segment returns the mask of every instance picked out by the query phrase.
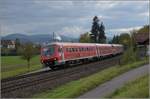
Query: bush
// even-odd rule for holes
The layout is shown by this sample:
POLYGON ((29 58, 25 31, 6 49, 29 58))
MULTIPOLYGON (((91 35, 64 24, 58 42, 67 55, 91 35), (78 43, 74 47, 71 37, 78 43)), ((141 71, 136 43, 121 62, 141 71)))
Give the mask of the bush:
POLYGON ((1 56, 16 56, 17 54, 16 55, 16 50, 11 48, 1 48, 1 56))
POLYGON ((127 49, 124 53, 121 60, 121 65, 123 65, 134 62, 140 60, 138 56, 138 50, 136 50, 134 51, 133 47, 131 47, 127 49))

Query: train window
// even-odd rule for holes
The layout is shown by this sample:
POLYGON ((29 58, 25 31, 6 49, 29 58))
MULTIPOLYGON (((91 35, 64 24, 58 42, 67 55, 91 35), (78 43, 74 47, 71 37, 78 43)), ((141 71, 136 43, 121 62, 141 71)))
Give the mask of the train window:
POLYGON ((53 54, 55 50, 54 46, 51 46, 43 48, 42 53, 42 55, 46 56, 47 55, 52 55, 53 54))
POLYGON ((58 52, 61 52, 61 50, 62 49, 58 48, 58 52))
POLYGON ((83 51, 85 51, 85 48, 83 48, 83 51))
POLYGON ((69 48, 67 48, 67 52, 69 52, 69 48))
POLYGON ((76 48, 74 48, 74 52, 76 52, 76 48))
POLYGON ((89 46, 89 51, 91 51, 91 48, 89 46))
POLYGON ((85 48, 83 48, 83 51, 85 51, 85 48))
POLYGON ((75 49, 76 53, 78 50, 76 47, 75 49))
POLYGON ((79 51, 82 51, 81 47, 80 49, 79 47, 79 51))
POLYGON ((76 52, 76 48, 74 48, 74 52, 76 52))
POLYGON ((67 50, 68 53, 70 51, 68 47, 67 50))
POLYGON ((73 53, 75 51, 73 47, 72 50, 73 53))
POLYGON ((69 52, 71 52, 71 48, 69 48, 69 52))
POLYGON ((68 52, 68 48, 66 48, 66 52, 68 52))
POLYGON ((73 48, 74 53, 75 52, 75 48, 73 48))
POLYGON ((62 48, 58 48, 58 52, 62 52, 62 48))
POLYGON ((89 46, 88 50, 91 51, 90 47, 89 46))
POLYGON ((86 48, 83 48, 83 51, 86 51, 86 48))
POLYGON ((72 48, 70 48, 70 52, 73 52, 72 48))
POLYGON ((84 48, 82 48, 82 51, 84 51, 84 48))
POLYGON ((87 51, 87 48, 85 48, 85 51, 87 51))

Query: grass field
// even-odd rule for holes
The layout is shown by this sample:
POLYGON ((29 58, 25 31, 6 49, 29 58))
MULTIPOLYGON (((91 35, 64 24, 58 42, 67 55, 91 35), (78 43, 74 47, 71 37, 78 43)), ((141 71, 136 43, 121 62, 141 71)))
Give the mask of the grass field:
MULTIPOLYGON (((20 56, 2 56, 1 59, 1 64, 3 69, 3 66, 7 66, 8 67, 14 65, 20 65, 25 64, 25 66, 27 62, 26 61, 26 60, 21 59, 20 56)), ((34 56, 31 62, 31 63, 38 64, 40 63, 40 59, 38 58, 41 56, 35 56, 35 58, 34 56)))
POLYGON ((109 98, 148 98, 149 96, 149 78, 148 80, 149 76, 147 74, 146 76, 139 78, 136 80, 127 84, 121 88, 116 90, 114 93, 109 96, 109 98))
MULTIPOLYGON (((20 56, 2 56, 1 59, 1 77, 2 79, 5 78, 14 76, 28 72, 29 72, 28 69, 27 65, 27 61, 22 59, 20 56)), ((41 68, 42 67, 40 63, 40 57, 38 56, 36 56, 31 59, 30 71, 36 70, 41 68)))
POLYGON ((145 61, 134 62, 136 63, 129 64, 122 66, 115 66, 104 70, 100 72, 96 73, 92 75, 75 81, 70 82, 66 84, 56 88, 52 90, 49 90, 45 92, 38 94, 37 94, 32 97, 41 98, 72 98, 77 97, 82 94, 88 91, 89 90, 90 90, 103 83, 110 80, 116 76, 121 74, 130 70, 138 67, 146 63, 148 63, 148 60, 143 60, 145 61))

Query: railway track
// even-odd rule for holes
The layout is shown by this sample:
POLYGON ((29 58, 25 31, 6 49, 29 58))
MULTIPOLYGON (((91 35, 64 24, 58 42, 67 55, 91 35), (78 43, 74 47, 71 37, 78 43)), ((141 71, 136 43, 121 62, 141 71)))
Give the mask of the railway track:
POLYGON ((71 68, 61 69, 62 70, 52 71, 53 72, 48 71, 36 73, 30 75, 20 76, 13 79, 14 78, 2 80, 1 85, 1 93, 2 97, 6 98, 10 98, 11 97, 16 98, 29 97, 38 92, 41 92, 45 90, 54 88, 65 83, 70 81, 73 80, 80 79, 78 78, 84 77, 101 70, 119 63, 118 60, 119 58, 120 60, 120 56, 117 56, 110 59, 107 59, 100 61, 87 64, 81 64, 80 66, 76 66, 71 68))

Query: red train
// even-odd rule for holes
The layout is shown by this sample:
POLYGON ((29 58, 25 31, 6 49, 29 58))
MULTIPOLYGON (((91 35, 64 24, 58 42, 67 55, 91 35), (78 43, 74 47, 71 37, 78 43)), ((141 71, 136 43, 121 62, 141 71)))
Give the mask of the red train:
POLYGON ((53 42, 55 43, 50 43, 50 44, 46 46, 41 48, 41 62, 44 66, 49 67, 53 69, 56 67, 60 66, 64 64, 68 64, 81 61, 86 61, 100 59, 104 57, 118 55, 116 54, 121 54, 123 51, 123 46, 118 44, 104 44, 86 43, 69 43, 57 42, 53 42))

